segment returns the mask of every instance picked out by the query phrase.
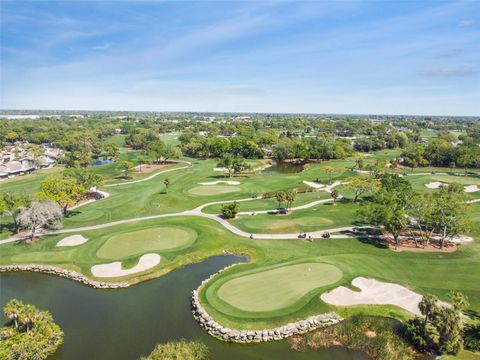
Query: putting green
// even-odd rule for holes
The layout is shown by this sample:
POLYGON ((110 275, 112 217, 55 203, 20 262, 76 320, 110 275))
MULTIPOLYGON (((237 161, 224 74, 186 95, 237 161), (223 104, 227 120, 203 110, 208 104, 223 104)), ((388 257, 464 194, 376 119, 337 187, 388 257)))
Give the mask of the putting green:
POLYGON ((197 234, 194 230, 178 227, 156 227, 118 234, 110 237, 100 248, 97 252, 98 257, 106 259, 119 259, 128 256, 142 254, 152 251, 170 250, 180 248, 187 246, 195 241, 197 234))
POLYGON ((341 270, 332 265, 324 263, 301 263, 258 272, 229 280, 219 287, 216 295, 222 300, 230 305, 243 311, 256 312, 263 312, 281 309, 293 304, 300 299, 311 290, 334 283, 341 279, 342 275, 341 270))
POLYGON ((206 196, 213 195, 230 193, 239 191, 241 190, 240 188, 236 186, 222 185, 210 185, 206 186, 198 186, 194 187, 189 190, 189 193, 196 195, 206 196))

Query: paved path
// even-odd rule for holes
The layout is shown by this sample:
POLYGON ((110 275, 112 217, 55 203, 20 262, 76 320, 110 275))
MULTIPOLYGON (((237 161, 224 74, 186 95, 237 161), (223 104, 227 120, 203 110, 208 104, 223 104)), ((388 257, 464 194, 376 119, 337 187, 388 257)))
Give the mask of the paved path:
MULTIPOLYGON (((236 200, 231 200, 211 202, 201 205, 191 210, 187 210, 182 212, 162 214, 133 218, 127 219, 101 224, 76 228, 47 231, 39 233, 39 235, 51 235, 95 230, 130 223, 164 218, 184 216, 197 216, 209 219, 217 222, 231 232, 239 236, 257 239, 299 239, 299 233, 266 234, 248 233, 238 228, 230 223, 218 214, 209 214, 203 213, 203 209, 209 206, 218 204, 231 203, 232 201, 241 202, 258 200, 263 198, 260 196, 255 198, 248 198, 236 200)), ((177 161, 188 164, 187 166, 161 171, 150 176, 144 179, 128 182, 106 185, 107 186, 121 186, 146 181, 151 179, 161 174, 182 169, 190 168, 192 164, 186 161, 177 161)), ((317 238, 321 238, 324 232, 329 232, 331 233, 354 230, 352 226, 343 227, 328 229, 323 229, 311 232, 305 232, 307 237, 317 238)), ((294 210, 300 210, 309 208, 324 203, 333 201, 333 199, 321 199, 291 209, 294 210)), ((26 239, 28 236, 22 237, 13 237, 0 241, 0 245, 26 239)), ((254 212, 257 214, 265 214, 269 212, 276 211, 276 209, 258 211, 240 212, 239 215, 249 215, 254 212)), ((318 190, 322 191, 331 192, 334 187, 343 184, 337 180, 335 183, 318 190)), ((340 235, 331 235, 331 238, 348 238, 352 236, 340 235)), ((480 199, 470 201, 471 203, 480 201, 480 199)))
MULTIPOLYGON (((218 204, 231 203, 232 200, 219 201, 203 204, 191 210, 187 210, 182 212, 162 214, 133 218, 95 225, 69 229, 64 229, 40 232, 39 235, 52 235, 95 230, 130 223, 171 217, 188 216, 197 216, 213 220, 217 222, 230 231, 238 236, 247 237, 253 236, 254 239, 298 239, 298 233, 276 234, 255 234, 248 233, 234 226, 218 214, 207 214, 202 211, 205 207, 218 204)), ((331 232, 352 231, 353 227, 340 227, 342 228, 324 229, 312 232, 307 232, 307 237, 320 238, 325 231, 331 232)), ((334 201, 331 199, 322 199, 293 208, 291 210, 297 210, 309 208, 319 204, 334 201)), ((0 245, 25 239, 26 236, 21 238, 15 237, 0 241, 0 245)), ((262 196, 255 198, 249 198, 234 200, 238 202, 252 201, 262 199, 262 196)), ((347 238, 350 236, 344 235, 331 235, 331 238, 347 238)), ((256 212, 257 213, 266 213, 270 211, 275 211, 275 209, 256 212)), ((252 212, 246 212, 243 214, 249 214, 252 212)))
POLYGON ((147 181, 159 175, 170 172, 188 168, 192 167, 192 166, 191 162, 179 160, 177 160, 176 163, 183 163, 188 164, 185 166, 171 169, 160 171, 149 176, 143 179, 133 181, 117 183, 104 185, 106 187, 110 187, 128 185, 145 181, 147 181))

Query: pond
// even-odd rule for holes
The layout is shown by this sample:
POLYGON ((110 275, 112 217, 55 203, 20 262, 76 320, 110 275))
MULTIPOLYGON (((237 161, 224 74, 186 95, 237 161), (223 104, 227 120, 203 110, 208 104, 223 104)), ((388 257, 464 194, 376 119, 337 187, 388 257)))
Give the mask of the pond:
POLYGON ((256 173, 259 174, 275 174, 282 173, 280 174, 297 173, 301 172, 304 170, 304 166, 302 165, 284 162, 278 163, 274 160, 272 160, 272 165, 262 170, 257 171, 256 173))
POLYGON ((89 166, 100 166, 112 163, 112 160, 103 160, 99 159, 94 162, 90 163, 89 166))
MULTIPOLYGON (((202 280, 227 265, 245 260, 232 256, 217 256, 204 261, 175 271, 163 277, 121 290, 96 290, 69 280, 53 276, 35 273, 1 273, 0 278, 0 303, 2 307, 10 298, 17 298, 25 302, 50 311, 65 333, 64 343, 50 359, 55 360, 98 359, 133 360, 150 353, 156 344, 178 339, 197 339, 208 345, 211 353, 210 359, 227 359, 232 360, 255 359, 272 359, 307 360, 311 359, 362 360, 369 359, 365 354, 339 347, 315 351, 297 352, 290 349, 286 341, 257 344, 233 344, 220 341, 213 338, 200 328, 192 316, 189 303, 191 291, 199 285, 202 280)), ((0 317, 0 321, 5 323, 5 318, 0 317)))

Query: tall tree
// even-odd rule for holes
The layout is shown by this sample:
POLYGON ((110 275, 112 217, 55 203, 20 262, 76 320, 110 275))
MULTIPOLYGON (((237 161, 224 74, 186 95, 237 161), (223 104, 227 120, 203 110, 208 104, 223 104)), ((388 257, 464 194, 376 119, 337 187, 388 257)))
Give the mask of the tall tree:
POLYGON ((373 201, 368 206, 361 210, 361 214, 366 221, 378 225, 383 226, 385 230, 393 236, 396 250, 400 244, 400 238, 401 232, 407 228, 408 221, 407 214, 411 200, 414 195, 411 185, 408 181, 395 174, 386 174, 378 174, 377 178, 380 182, 380 189, 374 195, 373 201))
POLYGON ((465 202, 465 197, 463 192, 463 188, 461 185, 452 183, 451 185, 441 187, 438 194, 435 198, 435 202, 433 208, 432 219, 432 223, 435 228, 441 235, 440 247, 443 249, 446 239, 456 236, 463 232, 468 228, 467 213, 467 209, 468 205, 465 202))
POLYGON ((120 150, 118 146, 115 142, 111 141, 107 141, 103 146, 103 150, 107 159, 110 159, 114 161, 118 158, 120 154, 120 150))
POLYGON ((3 193, 3 200, 5 204, 6 208, 3 213, 11 216, 14 224, 14 231, 18 231, 18 225, 17 217, 19 212, 22 207, 27 207, 30 203, 30 199, 25 195, 9 192, 3 193))
POLYGON ((371 175, 367 174, 360 174, 362 175, 350 177, 345 185, 349 189, 354 192, 354 197, 353 202, 355 203, 361 195, 368 193, 373 193, 377 191, 380 187, 380 181, 371 175))
POLYGON ((293 190, 287 191, 285 194, 285 199, 287 202, 287 208, 291 210, 293 202, 296 200, 297 194, 297 192, 294 188, 293 190))
POLYGON ((437 307, 438 299, 436 296, 428 294, 427 294, 422 297, 422 299, 418 305, 420 312, 424 315, 424 319, 423 323, 424 333, 426 333, 426 327, 428 322, 433 320, 434 317, 438 311, 438 305, 437 307))
POLYGON ((286 201, 286 192, 282 191, 279 191, 275 193, 275 197, 278 203, 278 208, 281 208, 281 204, 286 201))
POLYGON ((30 239, 33 240, 36 233, 39 229, 46 228, 55 228, 59 226, 63 216, 62 208, 56 203, 52 201, 45 201, 43 202, 34 202, 28 207, 22 208, 18 216, 19 225, 24 228, 28 228, 30 231, 30 239))
POLYGON ((217 165, 218 167, 222 167, 226 169, 228 173, 230 178, 234 176, 235 173, 240 173, 238 172, 244 171, 250 167, 248 165, 243 158, 234 156, 230 154, 225 154, 220 160, 217 165))
POLYGON ((75 178, 65 176, 61 174, 53 174, 43 180, 40 185, 40 191, 37 195, 38 200, 51 200, 57 203, 63 209, 63 213, 66 214, 68 209, 84 197, 86 193, 86 190, 84 186, 78 184, 75 178))
POLYGON ((127 179, 128 177, 129 172, 134 168, 134 164, 130 161, 124 160, 122 161, 120 161, 117 166, 117 169, 122 171, 124 174, 124 178, 127 179))

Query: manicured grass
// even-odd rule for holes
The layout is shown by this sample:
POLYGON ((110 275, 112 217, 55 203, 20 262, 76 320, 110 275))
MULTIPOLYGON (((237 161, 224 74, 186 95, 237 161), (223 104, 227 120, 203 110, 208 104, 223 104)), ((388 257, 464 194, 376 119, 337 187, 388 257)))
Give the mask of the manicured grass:
POLYGON ((153 251, 161 251, 177 249, 187 246, 194 242, 197 236, 196 232, 188 228, 172 227, 155 227, 146 229, 116 234, 111 237, 101 246, 97 252, 97 257, 108 259, 118 259, 129 256, 141 254, 153 251))
POLYGON ((191 188, 187 191, 193 195, 208 196, 222 194, 228 194, 226 193, 236 192, 241 190, 240 188, 236 186, 222 185, 202 185, 191 188))
MULTIPOLYGON (((239 202, 240 210, 242 212, 252 211, 272 210, 278 208, 278 202, 273 198, 269 199, 260 199, 244 202, 239 202)), ((315 192, 311 192, 299 194, 298 193, 296 201, 293 203, 293 207, 299 206, 310 203, 317 200, 327 199, 331 198, 329 193, 322 191, 315 192)), ((203 211, 204 213, 215 214, 220 214, 222 205, 220 204, 215 204, 204 208, 203 211)))
POLYGON ((251 274, 239 274, 234 279, 228 280, 218 289, 217 296, 224 301, 236 308, 241 310, 254 312, 257 311, 271 311, 283 308, 296 302, 307 293, 313 289, 334 283, 341 279, 342 273, 337 267, 323 263, 313 263, 310 262, 297 264, 282 266, 271 269, 264 269, 251 274))
MULTIPOLYGON (((302 240, 253 240, 237 237, 214 221, 198 217, 175 217, 137 222, 91 231, 77 232, 90 240, 83 245, 69 249, 57 248, 56 243, 67 235, 48 236, 32 244, 0 244, 0 264, 22 263, 50 264, 81 272, 89 276, 91 265, 107 262, 99 256, 106 250, 110 259, 121 260, 124 266, 134 266, 138 260, 138 256, 146 252, 160 253, 162 262, 149 272, 124 278, 134 283, 157 277, 176 268, 228 251, 249 256, 249 263, 236 266, 222 273, 209 282, 200 293, 201 302, 212 316, 223 325, 246 328, 263 328, 279 325, 327 311, 336 311, 345 318, 359 312, 370 314, 407 318, 408 314, 392 306, 365 306, 338 308, 320 302, 319 294, 339 285, 349 285, 351 280, 358 276, 372 277, 382 281, 398 283, 422 294, 432 293, 447 301, 450 290, 462 291, 468 296, 473 310, 480 311, 480 205, 476 203, 470 206, 468 212, 473 228, 466 234, 475 237, 475 242, 461 246, 455 253, 399 253, 354 239, 319 239, 312 243, 302 240), (334 284, 316 287, 297 296, 293 304, 270 311, 246 311, 235 307, 216 296, 218 287, 241 274, 250 274, 285 265, 305 262, 329 263, 342 271, 343 277, 334 284), (126 234, 146 234, 151 229, 160 228, 188 229, 199 235, 196 240, 178 247, 158 248, 163 242, 126 234), (108 241, 116 237, 124 240, 108 241)), ((87 226, 136 217, 189 210, 208 202, 248 198, 255 194, 304 187, 302 180, 327 182, 328 174, 323 170, 326 165, 333 165, 338 170, 332 175, 333 180, 342 180, 354 175, 351 169, 355 163, 353 158, 308 165, 304 172, 292 174, 255 174, 243 175, 233 178, 242 182, 237 192, 194 195, 188 191, 198 186, 198 182, 221 180, 226 178, 213 170, 217 161, 191 159, 193 167, 160 175, 148 181, 119 187, 106 187, 101 189, 111 193, 109 198, 86 205, 71 213, 64 221, 64 228, 87 226), (172 183, 167 194, 163 182, 168 177, 172 183)), ((357 210, 364 206, 361 201, 355 204, 348 200, 341 200, 335 205, 323 204, 304 210, 296 210, 287 215, 268 215, 242 216, 231 222, 246 231, 257 233, 306 232, 355 224, 357 210)), ((20 192, 36 193, 41 176, 35 179, 21 178, 1 183, 2 189, 13 189, 20 192)), ((240 203, 240 211, 264 210, 277 207, 276 200, 254 200, 240 203)), ((435 175, 406 177, 419 192, 434 191, 424 187, 435 175)), ((299 194, 294 206, 329 197, 328 193, 322 192, 299 194)), ((99 172, 103 172, 113 180, 120 173, 111 164, 95 168, 99 172)), ((377 158, 394 157, 395 151, 379 151, 364 161, 372 162, 377 158)), ((121 155, 135 160, 139 152, 127 151, 121 155)), ((219 213, 219 206, 211 206, 205 211, 219 213)), ((454 176, 452 180, 465 179, 469 184, 470 179, 454 176)), ((342 195, 352 195, 340 187, 342 195)), ((2 221, 8 224, 12 221, 6 216, 2 221)), ((299 278, 292 277, 292 285, 299 278)), ((415 172, 427 172, 424 168, 415 172)), ((200 186, 208 190, 212 186, 200 186)))
POLYGON ((337 201, 335 204, 329 203, 320 204, 308 209, 294 211, 285 215, 265 214, 260 214, 253 216, 244 215, 229 221, 234 225, 245 231, 253 233, 287 233, 308 232, 322 229, 349 226, 354 224, 357 216, 356 213, 359 207, 347 200, 343 201, 337 201))

